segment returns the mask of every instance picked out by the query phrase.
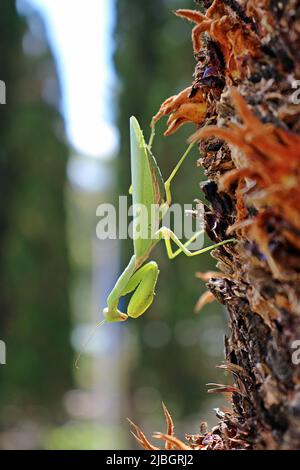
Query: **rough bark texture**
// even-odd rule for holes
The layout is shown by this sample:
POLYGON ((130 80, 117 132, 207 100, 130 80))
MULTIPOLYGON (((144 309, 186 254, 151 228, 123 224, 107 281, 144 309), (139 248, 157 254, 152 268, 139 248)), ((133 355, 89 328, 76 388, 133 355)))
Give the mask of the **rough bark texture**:
MULTIPOLYGON (((255 177, 255 156, 245 161, 245 148, 213 137, 200 142, 201 157, 199 162, 205 167, 208 180, 202 187, 211 206, 206 208, 207 233, 217 242, 227 237, 228 229, 239 242, 214 251, 218 267, 227 276, 211 278, 207 286, 218 300, 226 306, 229 314, 229 335, 225 343, 227 368, 232 371, 237 391, 232 393, 233 412, 220 413, 220 425, 209 434, 209 442, 221 444, 221 448, 286 449, 300 449, 300 367, 292 363, 292 342, 300 339, 300 233, 299 228, 300 206, 293 184, 299 184, 299 164, 284 172, 279 159, 264 167, 264 161, 272 159, 272 151, 268 148, 263 156, 262 146, 253 149, 261 158, 255 177), (284 173, 284 178, 268 185, 260 183, 263 170, 273 173, 277 171, 284 173), (245 170, 244 175, 240 173, 224 184, 224 175, 235 168, 245 170), (289 190, 285 183, 288 176, 294 181, 289 190), (288 211, 293 204, 293 212, 288 211)), ((213 3, 220 16, 230 15, 235 28, 253 36, 257 42, 255 53, 242 55, 238 51, 236 62, 224 59, 224 49, 214 30, 206 31, 206 43, 196 55, 197 61, 193 89, 203 89, 210 107, 208 117, 217 116, 213 122, 223 129, 232 121, 242 128, 242 118, 233 104, 231 87, 235 86, 253 113, 261 121, 261 129, 267 143, 268 127, 262 125, 270 123, 295 138, 293 150, 300 164, 300 140, 295 140, 300 131, 300 106, 292 102, 293 81, 300 78, 300 2, 296 0, 226 0, 195 2, 208 9, 213 3)), ((258 136, 248 131, 241 140, 245 143, 258 136)), ((291 154, 287 145, 281 162, 289 162, 291 154)), ((203 441, 202 435, 190 442, 203 441)))
MULTIPOLYGON (((296 81, 300 79, 300 0, 198 0, 199 10, 177 10, 175 14, 196 24, 192 35, 195 57, 197 62, 193 85, 164 102, 154 120, 170 114, 166 136, 176 131, 184 122, 194 122, 199 128, 191 139, 199 142, 201 156, 199 162, 205 169, 208 180, 201 186, 209 203, 205 208, 207 232, 216 243, 233 236, 237 241, 218 248, 214 253, 220 273, 214 273, 207 285, 211 292, 227 309, 229 316, 229 334, 225 342, 226 360, 222 367, 233 374, 234 382, 232 386, 218 385, 211 391, 228 394, 233 408, 217 412, 221 423, 209 432, 203 424, 200 435, 187 437, 189 449, 300 449, 300 367, 293 363, 293 343, 300 339, 300 108, 294 88, 300 88, 296 81)), ((158 435, 172 447, 186 448, 186 444, 174 439, 173 427, 169 426, 168 435, 158 435)), ((144 439, 137 427, 139 443, 144 439)))

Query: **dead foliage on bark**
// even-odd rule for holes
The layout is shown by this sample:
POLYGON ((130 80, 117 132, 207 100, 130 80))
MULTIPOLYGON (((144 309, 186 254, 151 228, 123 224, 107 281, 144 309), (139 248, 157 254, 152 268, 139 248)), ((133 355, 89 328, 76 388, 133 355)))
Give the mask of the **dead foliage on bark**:
MULTIPOLYGON (((225 340, 226 360, 220 367, 230 372, 233 378, 233 385, 211 384, 211 391, 229 396, 232 408, 222 411, 218 410, 219 425, 209 432, 202 424, 200 435, 186 436, 184 443, 175 438, 168 413, 168 433, 154 435, 174 449, 247 449, 300 449, 300 367, 292 362, 293 342, 300 338, 300 106, 296 99, 297 80, 300 80, 300 0, 205 0, 196 2, 201 6, 201 11, 179 10, 175 13, 195 23, 192 36, 196 66, 193 84, 178 95, 165 101, 155 120, 170 114, 167 135, 186 122, 193 122, 199 128, 192 138, 199 142, 200 155, 199 164, 205 168, 207 179, 202 188, 208 202, 205 207, 206 229, 214 243, 234 236, 239 243, 218 248, 214 253, 220 273, 200 274, 200 278, 204 279, 211 294, 227 308, 229 319, 229 335, 225 340)), ((143 432, 135 426, 137 441, 145 445, 143 432)), ((213 299, 210 294, 199 300, 198 306, 213 299)))

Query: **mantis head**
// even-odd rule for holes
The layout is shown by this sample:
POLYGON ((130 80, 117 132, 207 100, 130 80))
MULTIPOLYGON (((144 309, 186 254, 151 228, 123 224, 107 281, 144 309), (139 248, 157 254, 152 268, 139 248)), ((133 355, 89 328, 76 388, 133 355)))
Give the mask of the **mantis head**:
POLYGON ((125 321, 128 319, 128 315, 121 312, 118 309, 114 310, 108 308, 104 308, 103 311, 103 315, 107 323, 108 322, 120 322, 125 321))

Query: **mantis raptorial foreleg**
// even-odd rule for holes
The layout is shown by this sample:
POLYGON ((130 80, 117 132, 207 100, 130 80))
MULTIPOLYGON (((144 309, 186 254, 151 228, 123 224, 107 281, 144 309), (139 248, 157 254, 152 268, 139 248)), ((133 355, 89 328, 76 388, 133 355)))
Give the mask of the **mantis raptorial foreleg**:
MULTIPOLYGON (((104 320, 97 324, 85 342, 84 347, 88 344, 97 329, 107 322, 118 322, 127 320, 128 317, 137 318, 145 312, 150 306, 153 301, 155 293, 155 289, 159 272, 157 262, 151 261, 139 268, 138 261, 135 254, 117 281, 113 289, 107 299, 107 307, 103 310, 104 320), (133 294, 127 308, 127 314, 123 313, 117 308, 121 297, 122 297, 132 292, 133 294)), ((77 358, 75 364, 77 369, 81 356, 81 352, 77 358)))
POLYGON ((188 250, 187 246, 189 246, 199 236, 203 233, 203 229, 192 236, 187 242, 183 244, 178 238, 175 233, 170 230, 170 229, 166 227, 161 227, 156 234, 159 239, 163 239, 165 242, 168 258, 173 259, 179 255, 180 253, 184 253, 186 256, 191 257, 199 255, 209 251, 225 244, 235 242, 235 240, 233 239, 226 240, 205 248, 199 250, 193 251, 188 250), (171 240, 180 248, 174 252, 171 243, 171 240))
POLYGON ((137 256, 133 255, 129 263, 121 275, 118 279, 113 289, 109 295, 107 299, 107 307, 103 311, 104 316, 106 320, 110 322, 117 321, 125 321, 129 316, 123 313, 118 310, 118 306, 119 300, 126 288, 129 282, 131 277, 136 269, 136 257, 137 256))
POLYGON ((128 317, 136 318, 143 314, 149 307, 153 301, 155 288, 159 272, 158 267, 156 262, 152 261, 144 265, 140 268, 137 268, 137 263, 136 256, 133 256, 114 287, 107 299, 107 307, 104 311, 104 315, 107 321, 125 321, 128 317), (134 292, 127 307, 127 314, 122 313, 118 308, 120 298, 132 292, 134 292))
POLYGON ((128 283, 126 288, 122 295, 128 294, 134 291, 127 308, 127 312, 129 317, 136 318, 143 314, 149 307, 152 303, 154 298, 155 293, 155 289, 159 272, 157 263, 153 261, 150 261, 135 272, 128 283))

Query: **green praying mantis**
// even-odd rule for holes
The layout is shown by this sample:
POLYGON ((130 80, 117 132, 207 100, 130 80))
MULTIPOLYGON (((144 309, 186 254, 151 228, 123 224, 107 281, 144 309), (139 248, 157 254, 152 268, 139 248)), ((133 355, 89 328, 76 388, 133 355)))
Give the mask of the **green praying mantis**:
MULTIPOLYGON (((130 318, 136 318, 140 316, 149 308, 153 301, 155 293, 155 289, 159 273, 158 264, 154 261, 147 262, 152 251, 160 240, 164 240, 168 257, 172 260, 182 252, 187 256, 196 256, 230 242, 235 242, 233 238, 196 251, 190 251, 188 247, 203 231, 196 232, 184 245, 169 228, 163 226, 154 231, 147 218, 141 222, 146 224, 147 237, 136 237, 133 232, 134 253, 129 263, 117 281, 107 299, 107 306, 103 311, 104 318, 103 322, 122 322, 130 318), (132 294, 125 313, 119 310, 120 298, 128 294, 132 294), (174 252, 171 241, 178 247, 174 252)), ((168 179, 164 182, 160 170, 151 150, 154 134, 154 125, 152 131, 149 143, 146 143, 142 131, 136 118, 131 116, 130 121, 131 161, 131 169, 132 183, 131 190, 133 205, 142 205, 151 212, 151 206, 155 205, 159 207, 158 216, 160 223, 171 205, 171 183, 191 150, 194 144, 190 144, 183 156, 179 160, 168 179)))

